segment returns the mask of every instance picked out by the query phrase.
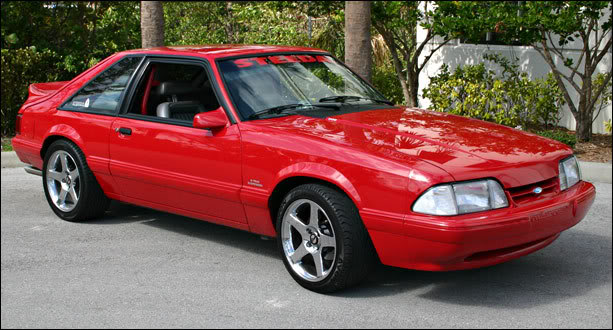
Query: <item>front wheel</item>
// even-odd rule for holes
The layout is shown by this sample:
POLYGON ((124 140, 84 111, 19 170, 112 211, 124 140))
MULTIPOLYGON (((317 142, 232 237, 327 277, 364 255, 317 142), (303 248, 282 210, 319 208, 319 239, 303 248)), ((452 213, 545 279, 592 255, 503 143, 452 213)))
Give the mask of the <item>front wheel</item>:
POLYGON ((87 165, 83 152, 72 142, 65 140, 58 140, 50 145, 46 153, 43 168, 43 184, 46 198, 54 213, 64 220, 73 221, 87 220, 101 216, 108 208, 109 200, 104 194, 95 177, 87 165))
POLYGON ((277 221, 277 235, 278 247, 281 252, 284 264, 291 275, 300 285, 310 290, 323 293, 333 292, 355 285, 365 278, 374 261, 374 251, 367 232, 363 225, 356 207, 346 195, 335 189, 320 184, 306 184, 298 187, 289 192, 281 204, 277 221))

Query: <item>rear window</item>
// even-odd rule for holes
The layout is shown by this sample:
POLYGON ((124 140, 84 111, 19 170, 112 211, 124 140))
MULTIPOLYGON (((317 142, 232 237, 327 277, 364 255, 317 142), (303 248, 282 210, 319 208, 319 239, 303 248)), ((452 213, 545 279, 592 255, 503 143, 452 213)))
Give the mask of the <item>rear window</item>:
POLYGON ((64 104, 61 109, 94 112, 98 112, 106 114, 112 114, 116 113, 120 100, 124 93, 131 76, 137 68, 142 58, 140 57, 127 57, 114 64, 85 86, 75 95, 64 104))

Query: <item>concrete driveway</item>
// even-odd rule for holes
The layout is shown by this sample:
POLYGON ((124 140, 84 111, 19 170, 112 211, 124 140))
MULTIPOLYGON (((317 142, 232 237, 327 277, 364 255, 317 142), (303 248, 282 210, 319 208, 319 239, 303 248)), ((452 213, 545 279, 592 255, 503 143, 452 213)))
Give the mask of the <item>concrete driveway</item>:
POLYGON ((86 223, 69 223, 56 218, 44 199, 40 178, 26 174, 21 168, 3 169, 1 173, 1 320, 2 328, 31 327, 229 327, 320 328, 339 327, 398 328, 447 327, 456 328, 515 327, 612 328, 612 201, 610 184, 597 184, 598 193, 596 203, 585 220, 565 233, 552 245, 534 254, 505 264, 478 270, 442 273, 412 271, 381 266, 359 287, 332 295, 315 294, 299 287, 286 272, 277 253, 274 241, 264 241, 255 235, 187 218, 116 203, 104 219, 86 223))

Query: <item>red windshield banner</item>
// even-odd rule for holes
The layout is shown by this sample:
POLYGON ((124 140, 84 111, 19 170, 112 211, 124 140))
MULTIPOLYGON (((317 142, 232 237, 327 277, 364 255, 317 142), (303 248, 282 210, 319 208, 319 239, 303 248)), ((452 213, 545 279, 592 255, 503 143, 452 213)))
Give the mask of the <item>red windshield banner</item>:
POLYGON ((258 57, 237 59, 233 61, 239 68, 243 68, 250 67, 256 65, 262 66, 270 64, 298 63, 326 62, 332 62, 331 58, 327 56, 315 55, 278 55, 276 56, 258 57))

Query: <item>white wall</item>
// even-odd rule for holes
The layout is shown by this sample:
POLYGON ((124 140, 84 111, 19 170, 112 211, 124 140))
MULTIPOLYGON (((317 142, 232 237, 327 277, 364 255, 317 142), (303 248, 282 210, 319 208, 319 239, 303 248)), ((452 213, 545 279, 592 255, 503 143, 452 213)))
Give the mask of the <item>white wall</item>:
MULTIPOLYGON (((520 70, 528 73, 531 78, 540 78, 552 71, 549 66, 539 53, 530 46, 512 46, 461 44, 456 39, 438 50, 421 72, 419 80, 419 105, 424 108, 428 108, 431 104, 428 99, 422 97, 422 90, 429 85, 430 77, 435 76, 444 62, 453 70, 459 65, 484 63, 493 70, 498 70, 497 65, 483 60, 483 53, 497 53, 510 58, 519 57, 520 70)), ((609 104, 596 119, 593 125, 593 133, 605 133, 604 122, 612 118, 612 108, 609 104)), ((572 130, 576 129, 576 122, 567 105, 561 109, 562 115, 560 125, 572 130)), ((574 43, 565 47, 564 55, 578 60, 580 54, 579 48, 583 46, 576 40, 574 43)), ((612 54, 608 52, 598 66, 597 72, 608 72, 612 70, 612 54)), ((437 46, 439 40, 432 40, 425 48, 420 58, 420 64, 429 51, 437 46)), ((559 57, 555 56, 557 67, 564 74, 568 73, 569 69, 565 67, 559 57)), ((568 90, 575 103, 578 104, 578 93, 568 84, 568 90)), ((418 43, 425 37, 425 30, 418 29, 418 43)))

